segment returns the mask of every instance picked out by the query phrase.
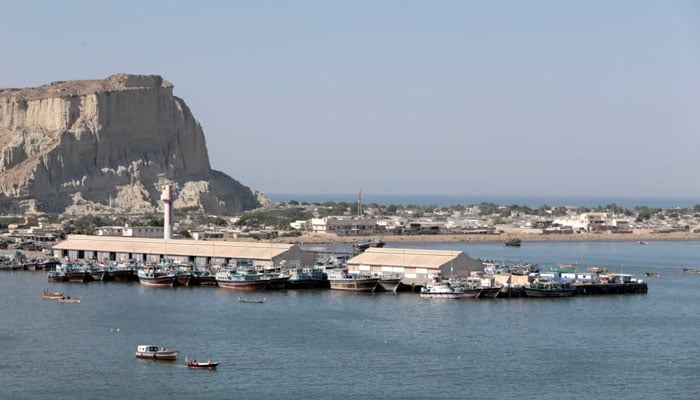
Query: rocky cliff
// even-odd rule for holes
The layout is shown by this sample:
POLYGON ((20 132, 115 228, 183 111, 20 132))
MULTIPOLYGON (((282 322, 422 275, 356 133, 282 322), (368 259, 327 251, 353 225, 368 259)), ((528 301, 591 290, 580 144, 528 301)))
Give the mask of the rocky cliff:
POLYGON ((119 212, 136 213, 153 212, 159 209, 158 199, 163 185, 170 182, 176 193, 175 208, 213 212, 233 212, 255 208, 264 197, 223 173, 210 168, 203 130, 183 101, 173 95, 173 85, 159 76, 117 74, 101 80, 61 81, 35 88, 0 90, 0 213, 33 212, 69 212, 79 214, 90 212, 119 212))

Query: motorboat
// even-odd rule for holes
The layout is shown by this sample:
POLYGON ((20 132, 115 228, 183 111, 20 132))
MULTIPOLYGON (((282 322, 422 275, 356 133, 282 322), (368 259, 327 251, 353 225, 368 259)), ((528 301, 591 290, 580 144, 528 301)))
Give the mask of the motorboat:
POLYGON ((219 364, 219 362, 211 362, 213 361, 209 360, 206 362, 197 362, 196 360, 192 360, 187 363, 187 367, 189 368, 210 369, 215 369, 219 364))
POLYGON ((464 295, 460 289, 453 286, 446 282, 442 282, 431 285, 427 285, 422 287, 420 293, 420 298, 432 298, 455 299, 461 299, 464 295))
POLYGON ((176 361, 178 352, 177 350, 167 350, 164 346, 160 348, 154 345, 138 345, 135 354, 136 358, 146 359, 150 359, 158 361, 176 361))

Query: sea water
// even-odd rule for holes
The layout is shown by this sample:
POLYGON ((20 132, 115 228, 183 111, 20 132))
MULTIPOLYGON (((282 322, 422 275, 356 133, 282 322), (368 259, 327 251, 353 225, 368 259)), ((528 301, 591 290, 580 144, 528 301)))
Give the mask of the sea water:
POLYGON ((525 242, 521 248, 509 248, 500 243, 386 244, 392 246, 463 250, 472 257, 514 262, 538 262, 543 269, 561 263, 574 263, 582 271, 591 265, 634 274, 649 281, 648 294, 596 296, 559 299, 495 299, 473 300, 422 299, 416 294, 356 294, 325 290, 310 290, 245 293, 205 287, 165 289, 141 287, 138 283, 48 283, 45 272, 0 272, 0 399, 397 399, 477 399, 502 398, 539 399, 585 398, 648 399, 699 399, 700 275, 681 274, 682 268, 700 268, 700 242, 649 242, 646 246, 634 242, 525 242), (139 344, 152 344, 180 350, 179 362, 171 363, 135 359, 134 352, 139 344), (82 303, 63 304, 40 297, 44 289, 82 298, 82 303), (185 359, 219 361, 219 369, 211 371, 186 369, 185 359), (265 297, 265 304, 238 303, 239 296, 265 297), (657 279, 642 276, 648 270, 661 273, 657 279))

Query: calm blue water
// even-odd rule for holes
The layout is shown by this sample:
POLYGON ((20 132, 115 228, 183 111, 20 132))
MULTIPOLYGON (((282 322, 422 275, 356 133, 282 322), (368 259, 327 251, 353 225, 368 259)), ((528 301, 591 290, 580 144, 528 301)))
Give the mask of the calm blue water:
MULTIPOLYGON (((543 205, 554 206, 576 206, 591 207, 604 206, 614 203, 622 207, 632 209, 637 206, 646 206, 654 208, 692 208, 700 203, 700 198, 671 197, 589 196, 518 196, 496 195, 420 195, 398 194, 381 194, 363 193, 363 204, 376 203, 382 205, 428 205, 445 206, 478 204, 482 202, 492 203, 505 206, 518 205, 533 207, 539 207, 543 205)), ((357 193, 335 194, 308 194, 272 193, 267 195, 273 200, 279 202, 286 202, 293 200, 307 202, 325 202, 329 201, 353 203, 357 201, 357 193)))
POLYGON ((0 272, 0 339, 3 361, 0 365, 0 399, 212 399, 361 399, 494 398, 547 399, 575 398, 658 399, 700 399, 700 346, 700 275, 685 275, 678 272, 685 267, 700 268, 700 242, 609 243, 605 242, 526 243, 520 248, 508 248, 499 243, 410 244, 415 247, 465 250, 470 256, 493 259, 535 261, 544 265, 575 261, 583 270, 590 264, 637 274, 658 270, 662 277, 650 279, 649 294, 561 299, 425 300, 414 294, 353 294, 330 291, 296 291, 264 292, 266 304, 238 304, 240 293, 212 288, 152 289, 133 284, 105 283, 48 283, 44 272, 0 272), (182 362, 171 364, 134 359, 135 346, 149 343, 180 349, 181 357, 221 361, 218 371, 187 370, 182 362), (62 304, 40 298, 44 288, 83 298, 81 304, 62 304))

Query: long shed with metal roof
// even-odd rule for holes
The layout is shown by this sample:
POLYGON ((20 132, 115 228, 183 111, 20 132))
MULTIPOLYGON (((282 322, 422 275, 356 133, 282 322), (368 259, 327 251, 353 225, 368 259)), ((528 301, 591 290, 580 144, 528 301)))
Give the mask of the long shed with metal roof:
POLYGON ((422 285, 438 277, 448 278, 453 277, 468 276, 473 271, 483 271, 484 265, 481 261, 472 258, 462 251, 398 248, 368 248, 367 250, 347 261, 348 270, 352 272, 386 274, 397 274, 402 276, 402 283, 422 285))
POLYGON ((53 246, 54 256, 58 258, 107 260, 111 261, 132 260, 139 262, 157 262, 164 259, 171 259, 178 261, 192 262, 201 265, 227 264, 234 260, 247 260, 252 261, 254 265, 264 266, 288 264, 313 265, 315 259, 314 255, 301 249, 296 245, 272 243, 221 241, 202 241, 186 239, 173 239, 117 237, 82 235, 69 235, 66 239, 53 246))

